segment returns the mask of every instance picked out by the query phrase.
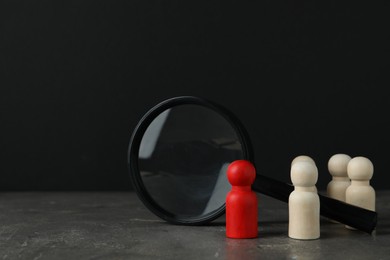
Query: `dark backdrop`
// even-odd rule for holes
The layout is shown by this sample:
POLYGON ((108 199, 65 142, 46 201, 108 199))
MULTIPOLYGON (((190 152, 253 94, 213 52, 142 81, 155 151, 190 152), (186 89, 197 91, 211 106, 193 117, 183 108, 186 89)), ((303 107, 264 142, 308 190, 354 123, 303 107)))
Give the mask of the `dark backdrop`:
POLYGON ((369 2, 329 1, 318 3, 311 1, 148 1, 143 0, 117 1, 27 1, 1 0, 0 8, 0 190, 132 190, 127 168, 127 149, 130 136, 137 122, 148 109, 164 99, 180 95, 194 95, 208 98, 225 106, 238 116, 246 127, 253 142, 258 173, 289 182, 289 169, 292 158, 301 154, 312 156, 319 168, 319 189, 324 189, 330 178, 326 168, 327 161, 331 155, 341 152, 353 156, 362 155, 372 160, 375 170, 371 183, 377 189, 390 188, 389 165, 389 96, 386 89, 389 85, 389 3, 369 2))

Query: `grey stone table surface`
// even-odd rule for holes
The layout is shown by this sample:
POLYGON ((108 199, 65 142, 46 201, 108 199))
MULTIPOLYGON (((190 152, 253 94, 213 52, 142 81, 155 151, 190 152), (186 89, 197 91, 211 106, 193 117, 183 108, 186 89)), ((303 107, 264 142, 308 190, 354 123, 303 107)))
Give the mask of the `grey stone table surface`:
POLYGON ((182 226, 170 224, 152 214, 141 202, 134 192, 0 192, 0 259, 176 259, 345 259, 390 259, 390 191, 377 191, 377 202, 378 222, 376 231, 372 234, 346 229, 343 224, 335 223, 321 217, 321 239, 306 241, 295 240, 288 237, 288 204, 260 194, 259 195, 259 237, 254 239, 230 239, 225 237, 225 215, 204 226, 182 226))

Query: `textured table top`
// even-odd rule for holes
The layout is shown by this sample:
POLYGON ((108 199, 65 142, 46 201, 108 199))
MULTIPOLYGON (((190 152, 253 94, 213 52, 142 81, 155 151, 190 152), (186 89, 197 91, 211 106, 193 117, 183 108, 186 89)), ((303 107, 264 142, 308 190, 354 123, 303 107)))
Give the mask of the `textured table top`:
POLYGON ((321 239, 306 241, 295 240, 287 237, 288 223, 288 205, 269 197, 259 194, 259 237, 255 239, 229 239, 225 237, 225 215, 205 226, 181 226, 169 224, 155 216, 143 205, 134 192, 0 192, 0 259, 333 259, 390 259, 390 191, 377 191, 377 201, 378 223, 376 231, 372 234, 346 229, 343 224, 331 222, 321 217, 321 239))

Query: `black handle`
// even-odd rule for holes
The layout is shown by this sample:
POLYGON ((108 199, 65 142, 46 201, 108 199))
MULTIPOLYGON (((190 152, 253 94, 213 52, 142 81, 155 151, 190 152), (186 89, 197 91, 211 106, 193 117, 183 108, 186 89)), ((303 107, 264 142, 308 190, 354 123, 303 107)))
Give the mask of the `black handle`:
MULTIPOLYGON (((371 234, 375 229, 377 222, 377 212, 369 210, 356 206, 318 194, 320 199, 320 214, 325 217, 329 218, 349 226, 371 234)), ((290 193, 294 190, 294 186, 262 175, 257 174, 256 178, 251 188, 255 191, 287 203, 289 198, 290 193)))

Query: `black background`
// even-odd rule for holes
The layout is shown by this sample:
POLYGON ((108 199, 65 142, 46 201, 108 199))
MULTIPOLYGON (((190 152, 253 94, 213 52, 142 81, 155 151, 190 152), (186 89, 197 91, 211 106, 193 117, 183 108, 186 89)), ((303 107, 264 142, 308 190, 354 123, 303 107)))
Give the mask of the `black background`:
POLYGON ((0 190, 132 190, 127 167, 127 149, 130 136, 139 119, 153 106, 167 98, 182 95, 193 95, 208 98, 230 109, 245 125, 253 142, 258 173, 288 182, 291 159, 304 153, 315 160, 319 169, 318 189, 324 189, 330 178, 326 166, 328 160, 334 153, 346 153, 352 156, 365 156, 372 160, 375 170, 371 183, 375 189, 390 188, 389 143, 389 60, 389 4, 378 1, 370 2, 328 1, 324 2, 306 1, 122 1, 7 1, 1 0, 0 8, 0 190))

